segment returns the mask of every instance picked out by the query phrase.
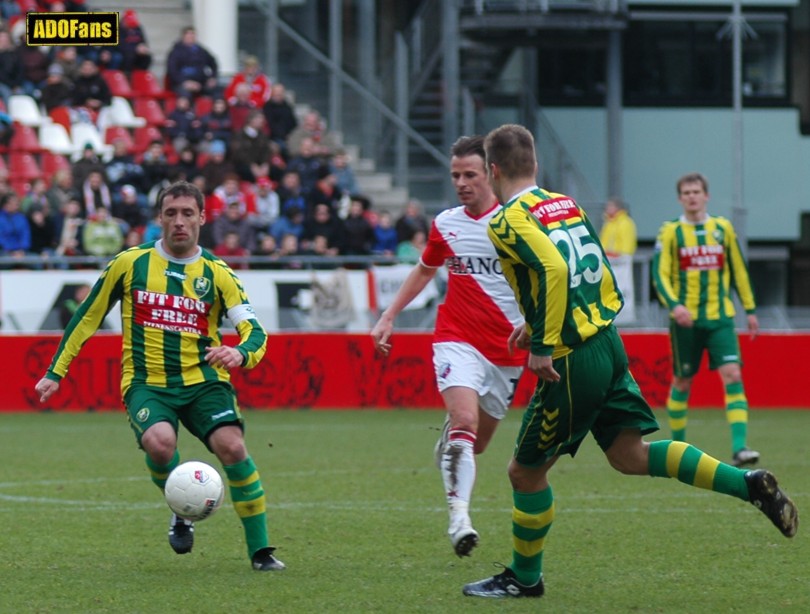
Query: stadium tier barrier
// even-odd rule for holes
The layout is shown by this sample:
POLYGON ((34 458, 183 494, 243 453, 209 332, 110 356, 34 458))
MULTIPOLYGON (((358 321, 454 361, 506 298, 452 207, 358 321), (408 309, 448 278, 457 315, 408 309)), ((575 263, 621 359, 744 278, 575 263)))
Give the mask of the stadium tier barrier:
MULTIPOLYGON (((443 406, 436 389, 431 356, 431 334, 399 332, 394 335, 392 352, 387 358, 376 354, 368 333, 271 333, 265 358, 253 370, 235 370, 232 374, 242 408, 263 409, 389 409, 404 408, 433 409, 443 406)), ((60 339, 57 334, 0 335, 0 355, 4 356, 3 385, 0 395, 0 411, 41 411, 122 410, 119 391, 121 338, 119 333, 103 332, 91 337, 73 364, 58 393, 45 406, 40 404, 33 388, 47 368, 60 339)), ((810 334, 777 334, 765 333, 753 341, 741 335, 746 391, 753 411, 772 408, 808 409, 810 403, 803 385, 806 369, 800 357, 810 354, 810 334)), ((636 380, 654 408, 663 406, 668 392, 671 365, 666 332, 622 332, 636 380)), ((705 364, 695 380, 689 406, 694 408, 723 407, 723 395, 718 376, 707 369, 705 364)), ((528 403, 535 379, 526 371, 518 385, 513 406, 521 409, 528 403)), ((225 342, 236 343, 238 339, 228 334, 225 342)))

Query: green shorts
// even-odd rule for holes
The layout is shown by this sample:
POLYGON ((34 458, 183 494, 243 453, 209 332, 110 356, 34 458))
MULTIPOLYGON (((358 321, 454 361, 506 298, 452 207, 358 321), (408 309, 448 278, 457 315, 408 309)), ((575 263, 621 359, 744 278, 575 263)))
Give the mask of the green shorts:
POLYGON ((591 432, 600 448, 605 452, 623 429, 638 429, 643 435, 658 430, 658 423, 629 370, 627 355, 616 328, 611 325, 565 356, 553 361, 553 367, 562 377, 557 383, 539 382, 524 416, 516 443, 514 456, 519 464, 527 466, 541 466, 555 456, 565 454, 575 455, 585 436, 591 432))
POLYGON ((159 422, 170 422, 177 433, 179 423, 183 424, 188 431, 208 446, 208 436, 217 427, 227 424, 236 424, 243 429, 243 421, 232 385, 228 382, 214 381, 177 388, 164 388, 138 384, 131 386, 125 395, 124 400, 130 425, 135 433, 139 446, 143 434, 149 427, 159 422))
POLYGON ((704 349, 708 351, 709 357, 709 369, 714 370, 727 363, 742 363, 737 334, 732 320, 695 321, 693 327, 680 327, 674 321, 670 321, 670 341, 672 354, 673 370, 675 376, 688 378, 694 376, 699 370, 704 349))

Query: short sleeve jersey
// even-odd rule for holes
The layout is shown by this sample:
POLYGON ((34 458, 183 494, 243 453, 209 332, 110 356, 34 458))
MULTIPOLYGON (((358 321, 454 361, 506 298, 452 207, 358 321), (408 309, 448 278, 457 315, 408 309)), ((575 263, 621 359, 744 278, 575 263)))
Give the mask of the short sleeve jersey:
POLYGON ((513 293, 503 274, 496 252, 487 235, 488 223, 501 207, 497 203, 480 217, 472 217, 462 205, 443 211, 433 220, 426 247, 421 257, 422 264, 433 269, 446 265, 448 272, 448 287, 444 303, 439 306, 434 334, 434 342, 456 341, 470 344, 494 364, 501 366, 524 366, 526 357, 525 351, 517 351, 510 356, 506 342, 514 327, 524 322, 513 293))

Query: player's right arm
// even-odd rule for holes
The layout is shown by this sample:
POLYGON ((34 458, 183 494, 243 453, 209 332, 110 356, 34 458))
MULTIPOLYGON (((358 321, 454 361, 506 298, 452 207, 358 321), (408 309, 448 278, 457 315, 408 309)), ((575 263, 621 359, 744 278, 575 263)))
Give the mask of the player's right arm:
POLYGON ((123 295, 123 278, 129 267, 129 261, 124 262, 120 255, 112 260, 96 282, 87 298, 81 304, 70 320, 50 365, 44 376, 35 388, 43 402, 58 390, 59 383, 66 374, 72 361, 78 354, 84 344, 100 327, 112 307, 123 295), (52 384, 48 384, 44 381, 49 380, 52 384))
POLYGON ((436 275, 438 269, 425 265, 420 261, 410 272, 396 294, 391 304, 386 308, 373 328, 371 334, 376 350, 387 356, 391 348, 389 341, 390 337, 393 332, 394 322, 397 316, 427 285, 436 275))

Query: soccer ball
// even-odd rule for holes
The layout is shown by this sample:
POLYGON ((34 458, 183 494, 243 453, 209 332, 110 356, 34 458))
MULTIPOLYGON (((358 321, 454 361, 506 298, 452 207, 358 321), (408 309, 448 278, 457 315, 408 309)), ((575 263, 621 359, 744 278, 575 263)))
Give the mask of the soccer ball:
POLYGON ((179 465, 169 474, 165 487, 165 497, 168 504, 174 513, 185 519, 193 521, 200 521, 212 515, 220 506, 224 498, 225 491, 222 479, 216 469, 205 463, 198 461, 189 461, 179 465))

